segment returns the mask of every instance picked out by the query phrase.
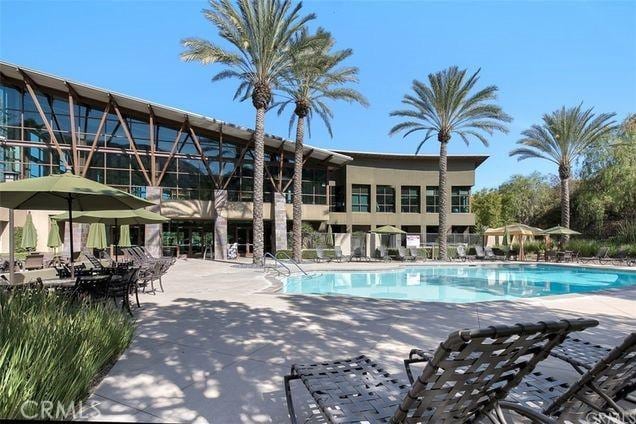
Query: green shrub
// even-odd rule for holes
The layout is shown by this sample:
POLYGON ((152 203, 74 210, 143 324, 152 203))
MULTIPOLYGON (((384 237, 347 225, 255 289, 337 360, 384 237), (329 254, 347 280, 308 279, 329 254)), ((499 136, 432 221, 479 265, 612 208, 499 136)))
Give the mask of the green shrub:
MULTIPOLYGON (((316 249, 302 249, 302 259, 307 260, 314 260, 317 258, 316 249)), ((292 250, 278 250, 275 256, 279 259, 286 259, 292 257, 292 250)), ((323 249, 324 256, 330 258, 335 258, 335 249, 323 249)))
POLYGON ((0 417, 4 419, 19 419, 29 417, 39 417, 41 403, 47 401, 66 409, 85 398, 99 373, 126 348, 132 339, 134 325, 128 316, 111 305, 89 305, 71 301, 43 291, 21 291, 0 292, 0 391, 2 398, 0 405, 0 417))
POLYGON ((631 221, 624 221, 619 224, 616 229, 616 233, 614 237, 614 241, 618 243, 632 244, 636 244, 636 219, 631 221))
POLYGON ((571 238, 566 245, 566 250, 570 250, 576 252, 583 257, 591 257, 596 255, 600 247, 599 243, 594 240, 579 239, 575 238, 571 238))
POLYGON ((525 253, 537 253, 544 250, 545 246, 546 245, 542 242, 538 241, 526 241, 528 242, 524 242, 524 249, 525 253))

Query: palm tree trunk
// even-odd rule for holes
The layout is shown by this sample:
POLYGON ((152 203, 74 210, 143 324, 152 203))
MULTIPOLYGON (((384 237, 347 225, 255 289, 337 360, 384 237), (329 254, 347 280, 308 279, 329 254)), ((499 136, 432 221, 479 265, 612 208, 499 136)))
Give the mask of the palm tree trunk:
POLYGON ((438 195, 439 203, 439 220, 438 225, 439 247, 439 258, 442 260, 448 260, 447 249, 447 222, 448 218, 447 197, 448 199, 447 190, 447 141, 440 141, 439 171, 438 195))
POLYGON ((264 235, 263 212, 263 193, 264 171, 264 132, 265 108, 257 108, 256 113, 256 117, 254 139, 255 148, 254 149, 254 176, 253 199, 253 243, 254 245, 253 258, 253 264, 262 264, 264 253, 264 235))
POLYGON ((293 195, 293 259, 299 263, 302 259, 302 234, 301 230, 302 224, 302 181, 303 159, 304 122, 304 117, 298 116, 297 123, 294 166, 293 195))
MULTIPOLYGON (((561 226, 568 228, 570 227, 570 203, 569 182, 569 178, 562 178, 561 181, 561 226)), ((567 235, 563 235, 561 239, 563 245, 568 242, 569 238, 567 235)))

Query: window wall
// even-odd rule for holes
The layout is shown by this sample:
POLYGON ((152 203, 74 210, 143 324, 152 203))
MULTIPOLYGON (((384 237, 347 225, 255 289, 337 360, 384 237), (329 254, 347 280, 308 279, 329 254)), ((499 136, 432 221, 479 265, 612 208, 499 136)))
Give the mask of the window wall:
POLYGON ((370 212, 370 185, 352 185, 352 212, 370 212))
POLYGON ((451 192, 451 213, 470 213, 470 186, 453 186, 451 192))
POLYGON ((391 213, 395 212, 395 190, 393 187, 384 185, 377 185, 376 188, 376 211, 379 212, 391 213))
POLYGON ((426 213, 439 213, 439 203, 438 186, 426 186, 426 213))
POLYGON ((401 212, 406 213, 420 213, 420 186, 401 186, 401 212))

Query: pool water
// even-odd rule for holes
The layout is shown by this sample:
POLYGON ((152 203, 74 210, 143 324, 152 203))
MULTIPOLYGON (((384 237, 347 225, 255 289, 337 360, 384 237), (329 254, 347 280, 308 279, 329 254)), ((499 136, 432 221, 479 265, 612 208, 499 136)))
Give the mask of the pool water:
POLYGON ((283 285, 283 292, 288 293, 358 296, 371 298, 412 300, 461 303, 528 298, 576 293, 584 293, 636 285, 636 272, 570 266, 523 264, 503 265, 470 265, 406 267, 394 270, 353 272, 330 272, 318 274, 291 276, 287 278, 283 285))

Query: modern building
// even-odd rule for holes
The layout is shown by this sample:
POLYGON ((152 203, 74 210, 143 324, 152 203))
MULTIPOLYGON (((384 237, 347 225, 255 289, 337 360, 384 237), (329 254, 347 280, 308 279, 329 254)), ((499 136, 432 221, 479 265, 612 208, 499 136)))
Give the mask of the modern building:
MULTIPOLYGON (((171 249, 190 256, 202 255, 206 246, 216 245, 215 257, 224 257, 227 243, 238 243, 241 254, 251 254, 252 220, 253 161, 251 145, 252 131, 226 122, 86 85, 0 61, 0 181, 37 177, 69 171, 124 190, 157 203, 153 209, 172 219, 170 223, 132 229, 135 243, 144 244, 156 253, 171 249)), ((422 242, 437 232, 437 156, 332 151, 306 145, 304 149, 303 196, 303 219, 318 230, 337 232, 367 231, 386 224, 400 226, 408 232, 422 234, 422 242)), ((286 249, 292 214, 293 142, 267 134, 265 162, 265 251, 286 249)), ((475 170, 487 157, 479 155, 449 156, 449 182, 451 187, 451 231, 457 233, 468 233, 475 220, 470 211, 470 188, 474 184, 475 170)), ((33 211, 33 217, 41 239, 38 250, 44 250, 49 216, 59 211, 33 211)), ((6 211, 0 211, 0 251, 8 251, 6 211)), ((78 228, 74 233, 79 239, 87 231, 84 224, 76 224, 78 228)), ((16 225, 23 221, 24 212, 16 212, 16 225)))

